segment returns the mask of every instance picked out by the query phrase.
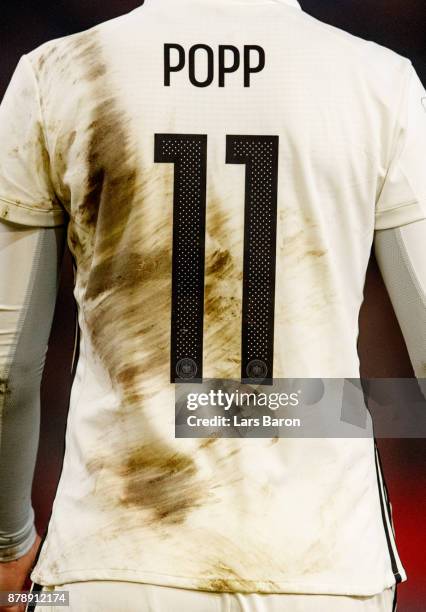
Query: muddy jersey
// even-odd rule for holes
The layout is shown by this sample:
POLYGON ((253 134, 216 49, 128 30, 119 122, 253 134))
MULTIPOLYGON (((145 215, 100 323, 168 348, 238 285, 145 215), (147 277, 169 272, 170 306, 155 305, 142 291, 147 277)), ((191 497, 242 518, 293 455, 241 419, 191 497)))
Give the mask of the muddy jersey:
POLYGON ((358 378, 358 319, 374 230, 395 227, 425 218, 426 202, 424 90, 409 60, 387 49, 323 23, 305 13, 294 0, 149 0, 132 12, 87 31, 47 43, 21 59, 0 109, 0 216, 16 223, 38 226, 68 225, 68 243, 76 265, 75 294, 79 312, 80 350, 71 396, 63 468, 46 539, 31 579, 45 585, 91 580, 125 580, 204 590, 279 593, 375 594, 406 577, 395 546, 389 509, 372 439, 175 439, 175 385, 192 377, 238 380, 246 376, 358 378))

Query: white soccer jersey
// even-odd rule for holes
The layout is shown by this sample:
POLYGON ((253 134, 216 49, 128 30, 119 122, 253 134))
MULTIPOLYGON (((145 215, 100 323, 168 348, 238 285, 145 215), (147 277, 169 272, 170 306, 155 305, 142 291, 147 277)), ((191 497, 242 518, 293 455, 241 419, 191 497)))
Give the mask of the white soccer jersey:
POLYGON ((373 439, 174 439, 174 392, 177 381, 193 375, 236 380, 246 376, 356 378, 360 375, 357 351, 358 318, 374 230, 400 226, 426 217, 426 114, 421 102, 426 94, 409 60, 383 47, 326 25, 303 12, 294 0, 149 0, 135 11, 80 34, 49 42, 21 59, 0 110, 0 216, 20 224, 51 226, 68 221, 68 242, 76 263, 75 295, 79 309, 80 353, 71 395, 64 464, 47 536, 31 579, 45 585, 100 579, 135 581, 204 590, 278 593, 375 594, 406 577, 396 550, 373 439))

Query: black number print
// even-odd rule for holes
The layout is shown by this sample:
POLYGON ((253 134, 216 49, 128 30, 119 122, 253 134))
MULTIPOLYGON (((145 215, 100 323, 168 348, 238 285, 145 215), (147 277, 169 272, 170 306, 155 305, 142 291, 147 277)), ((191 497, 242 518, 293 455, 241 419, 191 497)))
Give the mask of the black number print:
MULTIPOLYGON (((241 377, 244 382, 272 384, 273 373, 276 242, 279 136, 255 136, 231 135, 226 137, 226 162, 230 164, 242 164, 246 166, 245 181, 245 208, 241 377)), ((171 361, 171 382, 202 381, 203 326, 206 198, 207 135, 155 134, 155 162, 175 163, 174 186, 171 361)))
POLYGON ((174 163, 173 254, 172 291, 171 354, 171 382, 202 380, 203 332, 204 306, 206 189, 207 139, 206 135, 172 134, 155 134, 155 162, 174 163))
POLYGON ((232 164, 246 164, 245 191, 245 219, 244 242, 243 286, 242 341, 241 379, 246 382, 272 382, 273 372, 275 281, 278 172, 278 136, 241 136, 227 136, 226 162, 232 164))

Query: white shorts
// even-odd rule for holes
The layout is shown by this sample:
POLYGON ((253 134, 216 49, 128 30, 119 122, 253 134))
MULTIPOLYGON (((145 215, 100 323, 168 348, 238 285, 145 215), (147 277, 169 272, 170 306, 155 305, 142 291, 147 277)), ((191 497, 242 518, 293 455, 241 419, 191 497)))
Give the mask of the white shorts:
POLYGON ((112 581, 89 581, 66 584, 54 587, 43 587, 43 594, 52 591, 69 591, 70 607, 44 606, 40 605, 35 607, 35 612, 214 612, 391 612, 395 611, 395 587, 387 589, 382 593, 371 597, 361 597, 322 595, 276 594, 248 594, 208 592, 137 583, 112 581))

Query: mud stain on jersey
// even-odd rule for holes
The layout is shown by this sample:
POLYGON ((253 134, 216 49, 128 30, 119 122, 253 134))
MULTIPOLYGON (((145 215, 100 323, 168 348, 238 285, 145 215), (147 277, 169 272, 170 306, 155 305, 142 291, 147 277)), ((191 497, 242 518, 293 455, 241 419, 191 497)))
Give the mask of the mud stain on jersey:
POLYGON ((0 378, 0 396, 4 396, 12 394, 11 393, 10 383, 8 378, 0 378))
POLYGON ((35 144, 40 155, 35 155, 36 163, 36 172, 41 176, 45 177, 49 177, 50 173, 51 163, 49 154, 47 148, 42 124, 39 122, 37 122, 37 140, 35 144))
MULTIPOLYGON (((297 263, 304 262, 310 259, 319 259, 324 257, 328 253, 327 249, 319 248, 319 244, 322 242, 318 226, 311 219, 298 220, 299 229, 292 233, 286 234, 281 243, 281 254, 286 257, 292 257, 297 263)), ((287 229, 290 219, 280 211, 279 220, 287 229)))
POLYGON ((319 250, 308 250, 305 255, 307 257, 319 258, 324 257, 325 254, 326 256, 327 251, 317 249, 319 250))
POLYGON ((92 121, 87 125, 86 178, 85 191, 74 212, 75 221, 70 234, 70 241, 80 269, 80 278, 85 290, 85 315, 94 348, 115 382, 120 383, 120 362, 127 371, 126 385, 130 386, 138 372, 136 367, 132 371, 132 379, 128 366, 129 352, 126 360, 121 348, 125 349, 134 333, 135 315, 137 304, 131 285, 139 280, 140 267, 135 259, 138 255, 138 245, 128 234, 134 212, 138 169, 131 143, 129 120, 117 101, 113 90, 108 81, 107 69, 102 57, 102 50, 92 32, 90 37, 82 35, 75 39, 74 60, 83 66, 82 74, 87 83, 93 101, 92 121), (129 331, 116 320, 115 334, 111 333, 112 319, 117 318, 117 304, 121 312, 121 320, 127 324, 129 331))
MULTIPOLYGON (((211 578, 207 577, 205 579, 198 581, 197 587, 201 590, 220 592, 233 592, 237 591, 242 592, 253 592, 254 587, 258 593, 258 585, 254 586, 252 580, 245 579, 233 568, 222 562, 218 562, 212 567, 211 578)), ((273 592, 274 588, 279 590, 279 587, 272 581, 267 581, 271 588, 266 589, 266 592, 273 592)))
POLYGON ((226 274, 226 272, 232 269, 232 258, 230 252, 227 250, 222 251, 219 249, 213 250, 213 252, 207 264, 206 270, 206 274, 215 276, 216 278, 220 278, 226 274))
MULTIPOLYGON (((86 299, 94 299, 101 294, 107 292, 111 286, 117 289, 123 290, 136 287, 138 283, 145 283, 159 279, 168 280, 170 273, 170 263, 165 255, 165 251, 159 248, 158 252, 153 252, 145 256, 141 253, 124 250, 111 260, 111 258, 99 264, 94 270, 90 285, 87 290, 86 299)), ((130 314, 135 306, 130 305, 129 308, 130 314)))
POLYGON ((204 439, 200 442, 199 447, 201 449, 208 448, 214 445, 220 438, 218 437, 212 437, 210 438, 204 439))
POLYGON ((76 60, 85 64, 86 69, 85 78, 89 81, 95 81, 107 74, 107 65, 102 59, 102 51, 96 39, 88 39, 83 36, 78 41, 77 46, 78 52, 75 57, 76 60))
POLYGON ((15 146, 10 150, 8 155, 11 157, 16 158, 18 158, 20 150, 18 146, 15 146))
POLYGON ((47 61, 56 53, 57 49, 56 45, 51 45, 53 46, 49 46, 45 52, 41 54, 41 55, 38 59, 37 66, 39 71, 43 70, 47 61))
POLYGON ((277 247, 277 277, 278 287, 285 286, 285 300, 276 300, 276 319, 294 325, 309 320, 310 326, 326 324, 330 319, 330 309, 338 298, 338 290, 336 286, 327 243, 321 227, 315 220, 296 209, 279 211, 279 226, 277 247), (293 286, 299 287, 297 292, 290 291, 293 286))
MULTIPOLYGON (((109 511, 118 510, 119 516, 123 517, 123 508, 128 510, 128 529, 132 523, 137 528, 155 527, 159 529, 160 536, 166 534, 169 526, 183 524, 194 509, 202 506, 214 497, 208 481, 200 478, 194 458, 189 454, 170 447, 163 441, 151 439, 137 445, 132 444, 129 448, 118 448, 115 454, 94 457, 87 462, 88 473, 97 477, 96 489, 98 501, 109 511)), ((123 527, 119 522, 115 528, 119 534, 123 527)))
MULTIPOLYGON (((122 111, 115 107, 114 99, 108 99, 100 102, 96 110, 96 117, 88 127, 89 137, 89 146, 87 154, 87 183, 85 196, 79 207, 80 221, 90 230, 94 231, 95 227, 100 239, 99 249, 103 252, 108 251, 120 241, 130 217, 136 189, 136 177, 137 171, 134 164, 125 122, 122 111)), ((98 271, 94 268, 95 277, 98 271)))
POLYGON ((141 167, 132 124, 109 77, 95 33, 73 37, 68 46, 70 61, 78 67, 77 73, 90 110, 82 132, 63 134, 56 149, 56 166, 63 179, 69 164, 68 157, 73 146, 81 150, 78 163, 81 191, 73 194, 72 211, 68 237, 70 247, 77 263, 77 291, 82 297, 81 309, 95 355, 107 372, 118 399, 113 419, 108 424, 108 431, 99 431, 99 446, 95 443, 87 467, 96 482, 96 497, 107 501, 110 510, 122 519, 124 508, 136 520, 159 526, 180 524, 209 496, 206 488, 197 476, 196 464, 189 454, 178 452, 172 440, 170 445, 161 440, 156 429, 165 417, 169 405, 167 401, 159 408, 158 421, 151 410, 158 405, 156 398, 168 384, 170 340, 171 289, 172 207, 173 168, 141 167), (105 453, 105 436, 107 436, 109 452, 105 453))
POLYGON ((121 466, 119 475, 124 479, 125 485, 120 502, 123 506, 134 506, 152 511, 152 521, 157 523, 170 524, 179 524, 185 521, 190 511, 201 505, 204 497, 202 489, 197 482, 197 470, 194 462, 190 456, 176 452, 172 454, 167 447, 161 448, 157 445, 143 445, 130 453, 126 460, 121 466))

